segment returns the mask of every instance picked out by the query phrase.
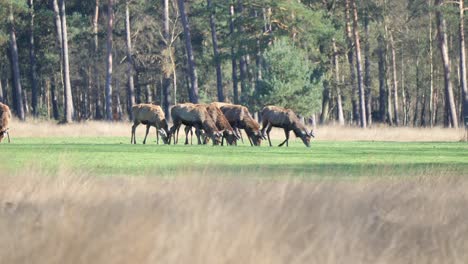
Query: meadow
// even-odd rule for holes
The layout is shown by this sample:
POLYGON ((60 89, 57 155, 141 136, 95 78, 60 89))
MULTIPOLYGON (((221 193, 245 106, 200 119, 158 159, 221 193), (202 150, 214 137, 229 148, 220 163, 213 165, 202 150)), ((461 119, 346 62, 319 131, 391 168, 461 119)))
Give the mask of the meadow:
POLYGON ((183 145, 180 139, 178 145, 156 145, 155 140, 155 131, 153 127, 149 136, 148 144, 142 145, 144 126, 139 126, 137 137, 138 145, 129 145, 130 123, 102 123, 96 122, 63 126, 40 122, 33 124, 16 123, 17 128, 12 130, 13 144, 1 144, 0 160, 7 161, 0 164, 0 169, 13 172, 31 165, 38 165, 45 170, 56 171, 59 166, 93 173, 99 175, 151 175, 169 176, 179 171, 189 173, 193 171, 202 171, 235 175, 281 176, 285 175, 306 176, 405 176, 441 173, 452 175, 460 175, 468 173, 467 144, 458 140, 462 138, 462 131, 443 129, 400 129, 377 128, 364 131, 352 128, 326 127, 316 129, 317 139, 313 140, 311 148, 307 148, 292 135, 289 147, 276 147, 284 137, 282 130, 275 130, 272 134, 274 147, 268 147, 268 142, 264 141, 261 147, 251 147, 247 141, 236 146, 183 145))
MULTIPOLYGON (((292 139, 289 147, 268 147, 264 141, 260 148, 242 144, 236 147, 184 145, 156 145, 153 129, 148 144, 130 145, 130 123, 93 123, 61 126, 43 122, 14 123, 11 130, 12 143, 0 145, 0 263, 187 263, 466 263, 468 243, 468 194, 468 145, 460 140, 463 136, 463 130, 374 128, 363 131, 353 128, 319 127, 311 148, 307 148, 298 140, 292 139)), ((275 144, 280 143, 284 133, 278 130, 273 134, 275 144)), ((138 142, 142 142, 143 126, 138 131, 138 142)))

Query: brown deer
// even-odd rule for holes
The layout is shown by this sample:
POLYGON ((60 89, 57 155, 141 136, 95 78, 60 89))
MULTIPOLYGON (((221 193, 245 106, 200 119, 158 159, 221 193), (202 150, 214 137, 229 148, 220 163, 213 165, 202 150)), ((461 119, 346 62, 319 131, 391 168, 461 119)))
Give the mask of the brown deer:
POLYGON ((131 139, 131 143, 136 144, 136 140, 135 133, 137 127, 140 123, 146 125, 146 132, 143 144, 145 144, 150 127, 153 126, 157 129, 156 133, 157 139, 157 144, 159 144, 159 136, 160 134, 164 144, 170 144, 170 133, 164 112, 160 106, 151 104, 139 104, 132 106, 133 122, 131 139))
POLYGON ((11 118, 11 113, 10 109, 6 104, 0 103, 0 142, 2 141, 5 135, 7 135, 8 141, 9 144, 10 142, 10 138, 8 130, 9 130, 9 125, 11 118))
POLYGON ((207 106, 207 110, 212 118, 215 122, 218 129, 218 130, 223 131, 223 137, 222 146, 225 138, 227 143, 229 145, 237 145, 236 142, 239 138, 239 135, 236 130, 234 130, 227 119, 222 111, 216 104, 212 103, 208 105, 207 106))
POLYGON ((278 146, 282 147, 285 143, 288 147, 289 133, 292 130, 296 136, 301 138, 304 144, 308 147, 310 147, 310 141, 311 137, 315 137, 313 131, 308 132, 306 127, 300 121, 296 114, 290 109, 286 109, 281 107, 275 106, 265 106, 262 111, 262 134, 265 134, 265 129, 267 135, 270 147, 272 146, 270 138, 270 132, 272 127, 276 127, 283 128, 285 133, 286 139, 278 146))
MULTIPOLYGON (((237 140, 239 139, 239 135, 231 126, 221 110, 214 102, 205 106, 210 116, 213 120, 215 122, 216 126, 219 131, 223 131, 223 135, 221 143, 222 146, 224 143, 225 138, 228 145, 235 145, 237 140)), ((190 131, 192 137, 193 134, 190 126, 186 126, 185 130, 186 136, 186 143, 188 142, 187 135, 190 131)))
MULTIPOLYGON (((171 110, 171 114, 173 121, 173 125, 170 130, 171 134, 174 135, 174 144, 176 144, 178 140, 178 132, 182 124, 186 125, 186 130, 188 133, 187 127, 195 127, 195 132, 198 140, 198 144, 202 144, 201 137, 201 129, 203 129, 208 137, 213 140, 213 145, 217 145, 221 142, 222 133, 217 128, 215 123, 208 112, 206 106, 189 103, 175 105, 171 110)), ((185 144, 188 144, 187 134, 185 144)))
MULTIPOLYGON (((250 142, 251 146, 260 146, 262 139, 264 139, 263 135, 260 131, 260 127, 257 121, 253 118, 248 110, 245 106, 229 104, 225 104, 220 107, 225 116, 228 121, 235 131, 238 131, 238 129, 244 129, 247 135, 250 142)), ((240 134, 240 132, 237 133, 240 134)))

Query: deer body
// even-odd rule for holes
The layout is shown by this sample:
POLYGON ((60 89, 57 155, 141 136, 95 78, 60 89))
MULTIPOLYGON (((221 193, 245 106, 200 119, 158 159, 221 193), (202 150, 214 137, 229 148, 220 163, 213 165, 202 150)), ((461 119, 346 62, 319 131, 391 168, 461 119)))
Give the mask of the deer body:
POLYGON ((157 142, 159 145, 159 136, 160 134, 165 144, 170 144, 170 134, 168 128, 167 122, 165 118, 164 112, 160 106, 151 104, 138 104, 133 106, 132 105, 133 121, 131 143, 136 144, 136 140, 135 135, 136 128, 140 123, 146 125, 146 132, 143 144, 145 144, 150 127, 153 126, 157 129, 156 135, 157 137, 157 142))
POLYGON ((262 111, 262 134, 265 134, 265 129, 269 141, 269 145, 272 146, 270 138, 270 132, 273 127, 283 128, 285 133, 286 139, 278 146, 283 146, 286 142, 286 146, 288 146, 289 134, 290 131, 293 131, 296 137, 300 137, 304 144, 308 147, 310 147, 310 139, 315 136, 312 131, 308 132, 304 124, 302 124, 296 114, 292 110, 276 106, 265 106, 262 111))

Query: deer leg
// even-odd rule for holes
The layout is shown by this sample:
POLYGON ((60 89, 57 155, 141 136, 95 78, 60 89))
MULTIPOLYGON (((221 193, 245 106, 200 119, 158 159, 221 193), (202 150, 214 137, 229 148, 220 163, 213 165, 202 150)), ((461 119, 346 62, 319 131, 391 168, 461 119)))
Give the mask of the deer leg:
POLYGON ((146 127, 146 132, 145 137, 143 143, 144 144, 146 144, 147 135, 148 135, 150 127, 149 123, 146 127))
POLYGON ((176 132, 178 128, 177 129, 178 124, 176 123, 174 123, 172 127, 170 129, 170 133, 173 138, 174 142, 174 145, 177 144, 176 137, 176 132))
POLYGON ((177 128, 177 135, 175 136, 175 140, 178 144, 178 138, 179 136, 180 124, 177 128))
POLYGON ((11 143, 9 134, 8 129, 6 132, 8 140, 8 143, 11 143))
POLYGON ((286 142, 286 146, 288 146, 289 134, 289 130, 285 129, 284 128, 286 138, 282 143, 278 145, 280 147, 284 145, 286 142))
POLYGON ((201 132, 199 127, 196 127, 195 132, 196 135, 198 140, 198 145, 201 145, 202 144, 201 137, 201 132))
POLYGON ((131 140, 131 144, 134 143, 132 144, 136 144, 136 134, 135 136, 136 127, 140 124, 136 122, 134 122, 134 124, 132 126, 131 140))
POLYGON ((159 146, 159 132, 157 126, 156 128, 156 135, 157 143, 159 146))
POLYGON ((266 132, 269 143, 269 146, 272 147, 272 145, 270 137, 270 133, 272 129, 272 126, 271 125, 267 127, 267 131, 266 132))
POLYGON ((240 136, 242 144, 244 144, 243 137, 241 130, 237 127, 235 128, 240 136))
POLYGON ((192 133, 192 130, 190 126, 185 126, 185 130, 184 128, 185 134, 185 145, 188 145, 188 134, 189 132, 192 133))

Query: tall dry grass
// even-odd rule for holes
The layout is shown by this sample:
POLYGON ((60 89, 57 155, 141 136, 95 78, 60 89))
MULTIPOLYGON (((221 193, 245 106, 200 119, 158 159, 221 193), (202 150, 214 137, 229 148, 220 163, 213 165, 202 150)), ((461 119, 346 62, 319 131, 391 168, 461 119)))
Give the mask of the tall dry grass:
POLYGON ((0 175, 0 263, 204 263, 445 263, 466 263, 468 259, 468 179, 463 177, 425 176, 404 179, 400 178, 346 180, 262 179, 223 177, 204 175, 170 178, 150 177, 97 177, 83 175, 63 169, 55 175, 49 175, 34 168, 28 168, 35 174, 0 175))
MULTIPOLYGON (((320 126, 315 129, 316 138, 313 140, 352 141, 356 140, 387 141, 459 141, 465 138, 465 133, 464 129, 448 129, 439 127, 431 128, 420 128, 375 126, 365 129, 361 129, 356 127, 324 126, 320 126)), ((92 121, 63 125, 59 125, 55 122, 49 121, 44 121, 31 119, 26 122, 20 122, 14 119, 11 125, 11 133, 12 137, 56 137, 58 136, 69 137, 90 136, 88 137, 109 136, 121 136, 130 138, 131 126, 131 122, 106 122, 92 121)), ((271 133, 271 137, 275 139, 284 139, 284 133, 282 129, 274 128, 271 133)), ((145 131, 144 125, 140 125, 137 129, 137 135, 141 141, 145 131)), ((155 133, 155 129, 151 127, 150 136, 154 137, 155 133)), ((295 138, 292 132, 290 137, 295 138)), ((182 137, 183 131, 180 134, 182 137)))

